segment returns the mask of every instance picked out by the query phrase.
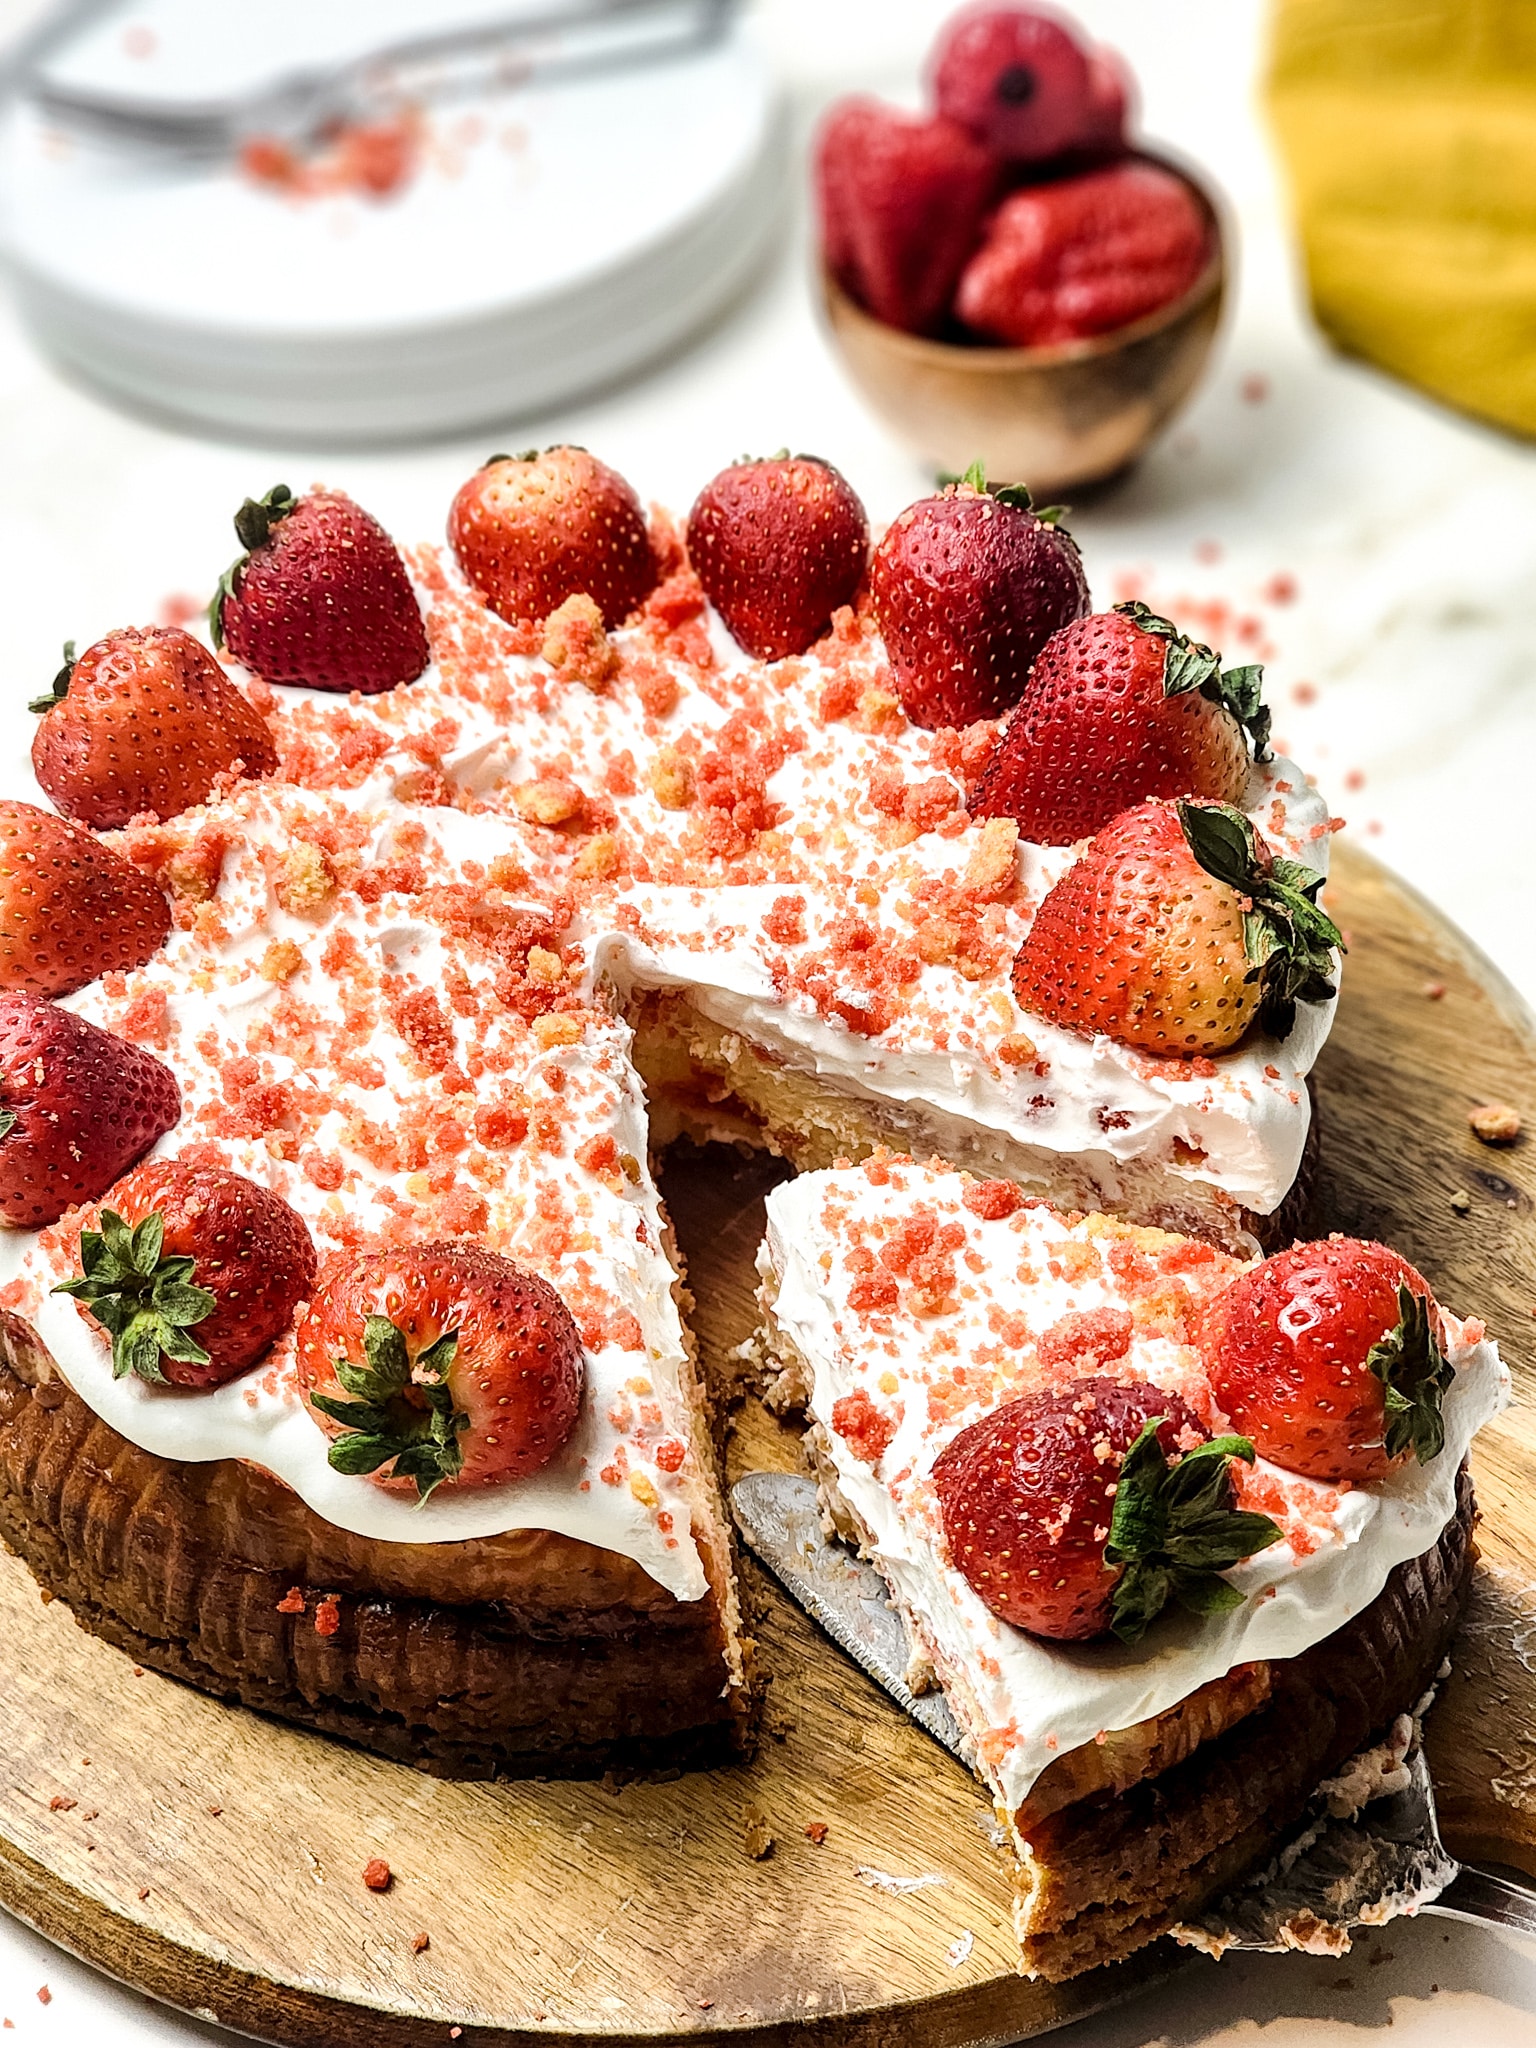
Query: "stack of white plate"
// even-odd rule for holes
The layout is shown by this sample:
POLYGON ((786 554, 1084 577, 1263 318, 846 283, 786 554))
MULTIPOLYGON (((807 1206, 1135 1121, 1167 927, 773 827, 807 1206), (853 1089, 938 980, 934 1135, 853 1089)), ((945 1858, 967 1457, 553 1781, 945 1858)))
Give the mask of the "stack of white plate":
MULTIPOLYGON (((210 166, 82 142, 19 101, 0 120, 0 237, 23 315, 47 352, 109 395, 210 432, 290 443, 355 444, 443 435, 537 411, 652 362, 709 319, 762 265, 785 181, 781 109, 765 64, 739 29, 695 53, 622 71, 529 83, 479 101, 434 107, 421 168, 392 197, 292 197, 254 182, 232 163, 210 166)), ((375 39, 506 6, 506 0, 449 8, 444 0, 377 0, 340 7, 274 0, 257 9, 211 0, 138 0, 127 23, 111 16, 50 61, 51 75, 148 99, 206 98, 340 52, 336 26, 375 39)))

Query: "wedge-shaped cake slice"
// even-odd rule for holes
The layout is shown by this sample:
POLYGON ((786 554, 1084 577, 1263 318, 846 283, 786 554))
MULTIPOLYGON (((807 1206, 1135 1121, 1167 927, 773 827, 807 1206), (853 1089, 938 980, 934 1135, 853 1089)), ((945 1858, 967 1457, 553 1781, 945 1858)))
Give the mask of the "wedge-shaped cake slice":
POLYGON ((1325 1778, 1423 1698, 1444 1658, 1470 1571, 1471 1490, 1462 1467, 1471 1437, 1507 1399, 1507 1375, 1481 1325, 1440 1309, 1417 1274, 1386 1250, 1334 1240, 1310 1249, 1322 1283, 1299 1252, 1248 1263, 1197 1241, 1092 1215, 1064 1215, 1004 1182, 979 1181, 943 1165, 879 1156, 857 1167, 809 1174, 774 1190, 760 1259, 770 1345, 784 1366, 783 1393, 802 1404, 827 1516, 877 1564, 907 1622, 917 1685, 941 1684, 1018 1855, 1016 1914, 1023 1969, 1057 1979, 1120 1957, 1172 1927, 1273 1853, 1325 1778), (1368 1322, 1371 1288, 1386 1284, 1387 1325, 1320 1422, 1285 1360, 1329 1346, 1327 1315, 1368 1322), (1373 1276, 1331 1287, 1341 1261, 1373 1276), (1344 1463, 1368 1478, 1308 1476, 1344 1463))

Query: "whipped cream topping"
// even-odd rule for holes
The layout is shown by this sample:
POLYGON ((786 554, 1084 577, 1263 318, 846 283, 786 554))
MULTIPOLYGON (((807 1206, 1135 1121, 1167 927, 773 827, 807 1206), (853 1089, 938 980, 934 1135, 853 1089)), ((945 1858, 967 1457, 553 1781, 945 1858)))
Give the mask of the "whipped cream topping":
POLYGON ((805 1175, 772 1191, 761 1263, 774 1326, 809 1372, 809 1413, 822 1430, 837 1486, 871 1540, 870 1553, 939 1675, 988 1785, 1011 1814, 1056 1756, 1160 1713, 1242 1663, 1297 1656, 1370 1605, 1394 1567, 1433 1546, 1454 1514, 1456 1474, 1473 1436, 1509 1399, 1509 1375, 1478 1324, 1445 1317, 1455 1378, 1444 1399, 1445 1447, 1427 1466, 1411 1460, 1375 1486, 1324 1485, 1260 1461, 1251 1473, 1235 1467, 1242 1505, 1273 1516, 1283 1539, 1228 1573, 1244 1604, 1218 1618, 1165 1613, 1139 1645, 1049 1643, 996 1618, 945 1559, 932 1463, 957 1432, 1008 1400, 1090 1368, 1052 1371, 1040 1361, 1040 1340, 1068 1313, 1127 1310, 1134 1326, 1128 1353, 1102 1369, 1179 1393, 1214 1431, 1224 1426, 1191 1338, 1201 1307, 1245 1268, 1242 1262, 1191 1241, 1094 1218, 1065 1218, 1040 1203, 996 1215, 975 1183, 950 1170, 877 1159, 864 1168, 805 1175))
MULTIPOLYGON (((629 1555, 681 1598, 704 1590, 690 1514, 702 1480, 681 1390, 684 1352, 622 1001, 633 988, 684 987, 699 1009, 835 1088, 867 1096, 961 1157, 1008 1170, 1022 1145, 1082 1162, 1103 1202, 1118 1199, 1117 1172, 1130 1166, 1260 1211, 1275 1207, 1294 1178, 1309 1120, 1304 1080, 1327 1034, 1332 1006, 1303 1006, 1285 1044, 1254 1038, 1218 1060, 1159 1061, 1026 1018, 1010 993, 1010 963, 1038 903, 1073 855, 1020 842, 1010 822, 970 823, 962 799, 995 728, 929 733, 905 721, 872 623, 845 611, 812 656, 763 666, 739 654, 661 525, 671 571, 635 623, 613 637, 614 672, 586 681, 543 660, 537 635, 492 615, 434 549, 414 557, 435 660, 419 681, 368 700, 245 684, 272 724, 283 766, 268 782, 237 783, 171 821, 109 836, 170 893, 177 929, 155 960, 79 991, 68 1006, 164 1057, 183 1085, 184 1115, 155 1154, 199 1153, 279 1191, 307 1220, 320 1250, 465 1236, 520 1259, 560 1288, 584 1333, 589 1383, 581 1427, 563 1457, 537 1478, 479 1490, 442 1487, 424 1507, 331 1469, 294 1386, 289 1346, 219 1393, 185 1394, 112 1380, 104 1340, 78 1309, 48 1291, 77 1266, 78 1214, 39 1234, 0 1232, 0 1306, 35 1323, 76 1392, 134 1443, 183 1460, 243 1455, 273 1470, 330 1522, 383 1540, 435 1541, 545 1526, 629 1555)), ((1276 851, 1326 866, 1327 807, 1290 763, 1255 768, 1247 808, 1276 851)))

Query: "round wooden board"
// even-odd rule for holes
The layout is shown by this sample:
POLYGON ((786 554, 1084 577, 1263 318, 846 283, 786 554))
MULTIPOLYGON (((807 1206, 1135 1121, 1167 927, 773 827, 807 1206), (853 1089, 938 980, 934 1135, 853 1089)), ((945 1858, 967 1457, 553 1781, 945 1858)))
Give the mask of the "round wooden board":
MULTIPOLYGON (((212 1700, 146 1672, 76 1628, 64 1604, 43 1605, 24 1566, 0 1556, 0 1902, 55 1940, 150 1994, 263 2039, 336 2044, 474 2043, 779 2040, 805 2028, 839 2048, 918 2042, 929 2048, 1043 2032, 1139 1988, 1178 1959, 1163 1951, 1061 1988, 1029 1983, 1014 1974, 1007 1860, 988 1840, 981 1790, 749 1564, 770 1688, 765 1737, 754 1765, 630 1785, 441 1783, 212 1700), (859 1867, 943 1880, 896 1896, 860 1881, 859 1867), (751 1814, 764 1815, 776 1842, 765 1861, 747 1854, 751 1814), (367 1892, 360 1870, 380 1855, 396 1874, 387 1894, 367 1892)), ((1351 941, 1344 1003, 1321 1070, 1327 1221, 1397 1243, 1453 1306, 1484 1314, 1514 1370, 1521 1399, 1481 1441, 1475 1464, 1485 1521, 1475 1603, 1429 1736, 1451 1846, 1536 1870, 1536 1681, 1525 1646, 1536 1640, 1536 1422, 1527 1406, 1536 1360, 1536 1142, 1491 1152, 1470 1136, 1465 1110, 1490 1097, 1512 1102, 1536 1123, 1536 1026, 1506 983, 1430 908, 1370 859, 1344 848, 1331 901, 1351 941)), ((666 1187, 699 1302, 695 1328, 715 1361, 753 1327, 752 1261, 771 1164, 713 1152, 675 1161, 666 1187)), ((795 1438, 749 1401, 733 1434, 733 1469, 795 1463, 795 1438)))

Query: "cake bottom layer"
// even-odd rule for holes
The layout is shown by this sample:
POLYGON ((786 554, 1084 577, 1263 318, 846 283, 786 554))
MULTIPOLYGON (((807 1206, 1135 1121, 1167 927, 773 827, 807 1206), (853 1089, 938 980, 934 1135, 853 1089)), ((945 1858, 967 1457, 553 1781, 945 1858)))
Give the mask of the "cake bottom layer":
POLYGON ((109 1428, 72 1392, 23 1323, 0 1318, 0 1540, 23 1557, 44 1589, 67 1600, 77 1621, 147 1665, 223 1698, 271 1713, 437 1775, 588 1774, 619 1765, 676 1765, 730 1759, 749 1735, 750 1699, 723 1524, 698 1531, 711 1590, 702 1600, 681 1603, 627 1558, 537 1529, 451 1545, 396 1545, 353 1536, 323 1521, 260 1467, 227 1461, 179 1464, 138 1449, 109 1428))
POLYGON ((637 991, 626 1008, 635 1036, 633 1059, 646 1084, 654 1150, 681 1133, 702 1141, 744 1142, 773 1151, 804 1173, 861 1160, 883 1147, 922 1158, 937 1154, 980 1177, 1011 1178, 1062 1211, 1101 1212, 1199 1238, 1240 1254, 1269 1250, 1311 1233, 1320 1143, 1315 1091, 1305 1150, 1296 1181, 1281 1206, 1268 1216, 1246 1209, 1214 1185, 1187 1177, 1159 1157, 1120 1163, 1105 1155, 1066 1155, 1021 1144, 1005 1134, 933 1111, 926 1104, 875 1098, 832 1083, 827 1076, 788 1064, 780 1053, 705 1015, 684 990, 637 991))

